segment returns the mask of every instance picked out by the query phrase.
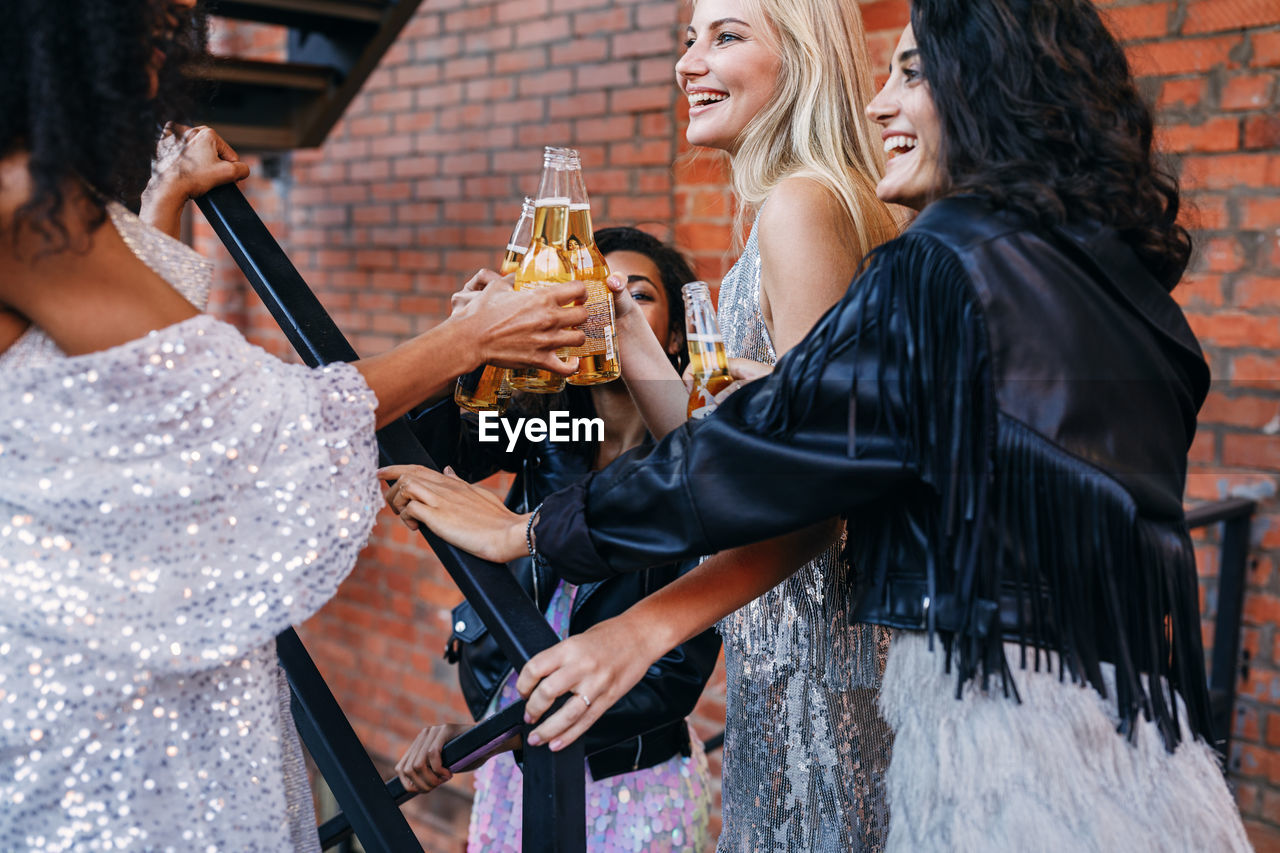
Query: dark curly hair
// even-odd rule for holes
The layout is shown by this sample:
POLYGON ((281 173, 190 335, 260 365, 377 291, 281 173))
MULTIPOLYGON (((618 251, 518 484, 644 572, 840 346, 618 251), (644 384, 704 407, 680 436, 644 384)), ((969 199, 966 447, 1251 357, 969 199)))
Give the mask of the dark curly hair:
POLYGON ((1158 162, 1153 151, 1153 114, 1137 91, 1123 48, 1108 30, 1091 0, 912 0, 911 19, 922 63, 942 129, 941 160, 949 194, 969 193, 985 197, 995 206, 1014 210, 1045 226, 1088 220, 1114 227, 1161 283, 1170 291, 1183 273, 1192 248, 1189 233, 1177 223, 1180 197, 1176 178, 1158 162))
MULTIPOLYGON (((633 227, 609 227, 596 230, 594 234, 597 247, 604 256, 619 251, 632 251, 649 258, 657 267, 668 302, 669 328, 671 335, 683 338, 685 324, 682 290, 684 284, 694 281, 697 277, 690 262, 680 251, 649 234, 633 227)), ((689 362, 686 347, 682 347, 670 357, 678 372, 682 372, 689 362)))
MULTIPOLYGON (((65 232, 59 221, 67 178, 76 177, 98 193, 115 200, 135 201, 146 183, 159 132, 165 121, 186 119, 190 103, 181 66, 204 52, 205 28, 202 12, 172 8, 163 0, 5 0, 0 5, 0 156, 26 151, 33 185, 32 198, 18 211, 18 221, 33 226, 49 239, 65 232), (160 73, 158 90, 153 96, 148 68, 157 47, 167 56, 160 73)), ((91 198, 99 208, 98 225, 103 220, 102 199, 91 198)))

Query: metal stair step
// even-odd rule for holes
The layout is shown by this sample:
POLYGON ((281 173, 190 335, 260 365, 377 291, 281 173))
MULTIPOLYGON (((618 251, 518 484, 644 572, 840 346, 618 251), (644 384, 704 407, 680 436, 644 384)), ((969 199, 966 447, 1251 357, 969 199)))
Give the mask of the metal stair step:
POLYGON ((210 13, 224 18, 285 26, 302 31, 340 32, 349 30, 353 27, 374 29, 381 23, 389 4, 383 0, 221 0, 210 7, 210 13))

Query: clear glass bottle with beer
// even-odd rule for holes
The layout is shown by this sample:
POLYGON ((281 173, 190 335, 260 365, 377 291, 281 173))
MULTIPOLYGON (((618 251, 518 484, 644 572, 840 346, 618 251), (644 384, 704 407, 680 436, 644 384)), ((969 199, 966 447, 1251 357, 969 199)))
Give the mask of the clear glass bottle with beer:
POLYGON ((708 286, 705 282, 695 281, 684 285, 682 289, 686 321, 686 339, 689 355, 693 386, 689 399, 687 413, 689 418, 696 419, 709 415, 718 406, 713 397, 733 382, 728 369, 727 354, 708 286))
MULTIPOLYGON (((515 286, 517 290, 535 289, 575 280, 565 252, 569 209, 568 162, 563 150, 548 147, 544 152, 544 165, 535 207, 532 242, 516 273, 515 286)), ((509 379, 512 389, 536 393, 556 393, 564 388, 564 377, 546 370, 526 368, 511 370, 509 379)))
POLYGON ((589 199, 577 151, 570 149, 565 152, 568 159, 570 196, 566 254, 573 271, 574 279, 585 282, 587 290, 586 303, 589 313, 588 320, 579 327, 586 335, 584 345, 566 351, 567 355, 579 357, 578 370, 566 380, 573 385, 593 385, 612 381, 621 375, 616 332, 613 296, 605 282, 609 274, 607 263, 595 244, 589 199))
MULTIPOLYGON (((488 411, 504 412, 510 399, 512 391, 509 380, 509 370, 492 365, 484 365, 471 372, 459 377, 454 394, 455 403, 460 407, 473 412, 488 411)), ((506 247, 500 271, 503 276, 516 272, 531 243, 535 208, 534 200, 526 197, 523 203, 522 211, 506 247)))

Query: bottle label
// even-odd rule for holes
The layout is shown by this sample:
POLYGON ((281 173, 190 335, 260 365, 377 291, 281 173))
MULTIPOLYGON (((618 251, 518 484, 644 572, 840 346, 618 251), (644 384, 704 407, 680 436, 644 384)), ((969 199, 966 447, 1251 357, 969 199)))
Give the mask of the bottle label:
POLYGON ((579 357, 603 355, 612 360, 612 313, 610 301, 611 295, 605 282, 600 280, 589 280, 585 282, 587 291, 586 304, 589 314, 587 319, 579 328, 586 334, 586 340, 581 346, 570 348, 562 352, 563 357, 575 356, 579 357))
POLYGON ((697 385, 690 397, 687 412, 688 418, 695 420, 703 418, 715 411, 718 405, 715 400, 713 395, 705 386, 697 385))

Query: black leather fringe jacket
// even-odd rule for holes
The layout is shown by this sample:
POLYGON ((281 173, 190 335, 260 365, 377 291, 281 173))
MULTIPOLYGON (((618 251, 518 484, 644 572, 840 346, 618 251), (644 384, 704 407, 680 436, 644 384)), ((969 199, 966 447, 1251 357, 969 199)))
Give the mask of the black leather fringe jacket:
POLYGON ((1129 731, 1140 713, 1156 720, 1171 751, 1181 739, 1172 690, 1183 696, 1193 732, 1209 739, 1209 721, 1194 559, 1181 504, 1187 455, 1210 374, 1200 350, 1176 303, 1111 230, 1085 226, 1040 231, 973 198, 953 198, 931 204, 902 236, 877 250, 844 297, 770 375, 738 391, 710 418, 683 426, 650 450, 635 452, 545 502, 536 527, 537 546, 570 581, 580 582, 768 538, 839 513, 848 521, 847 557, 860 583, 856 619, 941 636, 960 683, 999 674, 1006 691, 1017 690, 1002 641, 1021 643, 1020 666, 1042 665, 1040 648, 1058 652, 1069 676, 1106 693, 1099 663, 1114 663, 1121 731, 1129 731))

